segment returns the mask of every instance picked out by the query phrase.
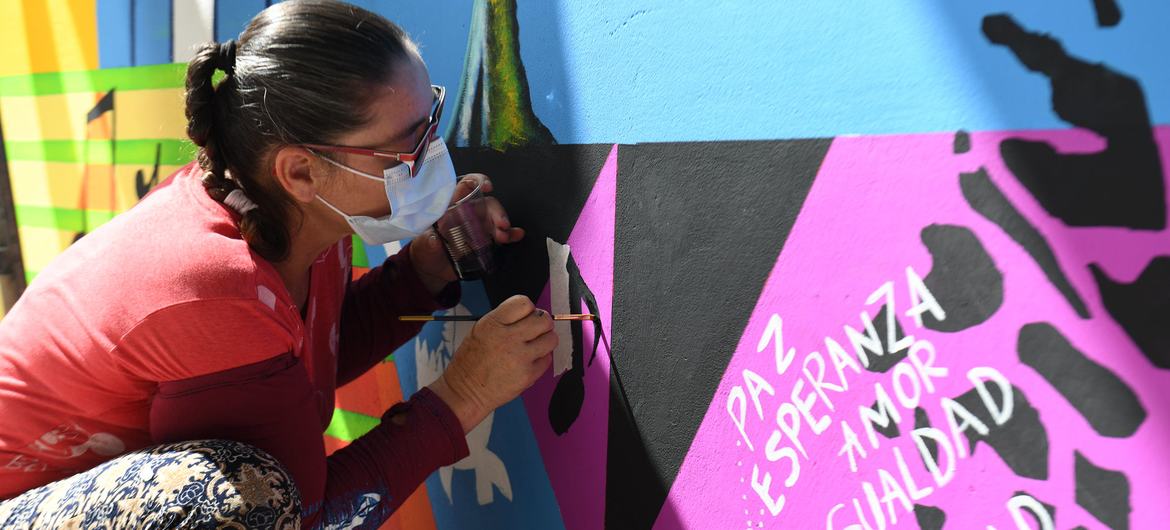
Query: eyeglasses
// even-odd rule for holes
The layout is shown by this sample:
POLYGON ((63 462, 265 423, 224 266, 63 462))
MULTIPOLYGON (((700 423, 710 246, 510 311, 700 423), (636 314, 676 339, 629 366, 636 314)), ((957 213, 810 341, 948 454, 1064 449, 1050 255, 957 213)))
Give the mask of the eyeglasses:
POLYGON ((425 132, 411 151, 405 152, 394 152, 358 147, 313 144, 301 144, 301 146, 320 151, 349 153, 396 161, 407 165, 411 177, 416 176, 421 168, 431 142, 436 135, 445 99, 445 88, 437 85, 431 85, 435 98, 425 132))

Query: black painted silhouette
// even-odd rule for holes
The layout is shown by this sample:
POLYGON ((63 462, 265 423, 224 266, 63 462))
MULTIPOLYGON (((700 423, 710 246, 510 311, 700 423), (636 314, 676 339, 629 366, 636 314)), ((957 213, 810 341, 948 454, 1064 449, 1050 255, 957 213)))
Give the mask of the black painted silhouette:
POLYGON ((1004 230, 1012 239, 1022 246, 1041 268, 1050 282, 1068 301, 1079 316, 1087 319, 1090 315, 1089 310, 1059 266, 1052 248, 1036 228, 1029 223, 1007 199, 1002 192, 992 181, 984 168, 980 168, 976 173, 961 173, 960 182, 964 197, 972 208, 1004 230))
POLYGON ((964 330, 987 321, 1001 306, 1004 298, 1003 277, 988 252, 971 230, 965 227, 952 225, 929 225, 921 231, 920 237, 932 257, 932 269, 922 280, 940 305, 946 309, 946 318, 940 321, 928 312, 922 315, 924 327, 937 331, 954 332, 964 330))
MULTIPOLYGON (((915 410, 915 415, 914 430, 932 427, 924 408, 918 406, 915 410)), ((938 442, 931 438, 927 438, 922 440, 926 446, 928 451, 934 462, 938 462, 938 442)))
POLYGON ((111 117, 110 134, 110 166, 108 178, 111 197, 111 209, 114 209, 116 157, 116 139, 113 134, 116 129, 114 109, 114 99, 115 90, 111 88, 87 113, 86 135, 83 150, 83 163, 79 209, 83 228, 73 237, 74 244, 88 233, 88 207, 89 203, 88 188, 91 171, 90 158, 91 125, 108 113, 111 117))
POLYGON ((966 131, 960 130, 956 132, 953 142, 953 152, 956 154, 963 154, 969 152, 971 148, 971 141, 970 134, 966 131))
POLYGON ((1170 369, 1170 256, 1158 256, 1152 260, 1133 283, 1126 284, 1114 281, 1095 264, 1090 264, 1090 269, 1098 285, 1105 308, 1131 338, 1143 353, 1155 366, 1170 369))
POLYGON ((1159 231, 1166 227, 1166 206, 1162 167, 1142 89, 1138 82, 1101 64, 1091 64, 1067 54, 1059 42, 1049 36, 1025 31, 1007 15, 994 15, 984 18, 983 30, 990 42, 1007 46, 1029 70, 1041 73, 1051 79, 1053 110, 1063 121, 1098 133, 1106 142, 1105 150, 1089 154, 1060 154, 1047 142, 1007 138, 1000 145, 1001 155, 1010 170, 1049 213, 1071 226, 1110 226, 1159 231))
MULTIPOLYGON (((883 426, 876 424, 871 424, 874 431, 889 439, 893 439, 900 436, 900 430, 897 424, 891 417, 887 426, 883 426)), ((869 408, 880 413, 879 402, 875 401, 869 408)))
POLYGON ((151 189, 159 183, 159 171, 161 159, 161 142, 156 145, 155 159, 150 180, 146 180, 143 169, 136 170, 136 192, 138 199, 144 198, 151 189))
POLYGON ((1122 15, 1116 0, 1093 0, 1094 8, 1096 13, 1098 25, 1102 27, 1109 27, 1116 26, 1120 21, 1122 15))
MULTIPOLYGON (((1040 504, 1047 512, 1050 520, 1055 524, 1056 520, 1056 507, 1053 505, 1042 501, 1035 496, 1027 492, 1018 490, 1012 496, 1026 496, 1031 498, 1040 504)), ((1038 514, 1032 513, 1030 508, 1027 513, 1032 517, 1036 528, 1043 528, 1038 514)))
POLYGON ((974 388, 956 398, 955 401, 962 405, 989 428, 988 435, 982 435, 973 429, 963 431, 970 444, 970 453, 974 454, 977 442, 982 441, 991 447, 1016 475, 1023 477, 1042 480, 1048 479, 1049 444, 1047 432, 1039 417, 1039 413, 1028 401, 1020 389, 1013 384, 1013 414, 1003 425, 995 425, 990 413, 984 405, 980 396, 974 388))
POLYGON ((914 504, 914 514, 921 530, 941 530, 946 520, 946 515, 944 511, 936 507, 924 505, 914 504))
MULTIPOLYGON (((909 346, 893 352, 889 351, 892 346, 887 328, 890 314, 888 305, 884 305, 873 318, 874 325, 877 331, 883 354, 879 355, 869 355, 868 364, 865 369, 872 372, 885 373, 908 355, 909 346)), ((894 315, 894 344, 906 336, 899 320, 894 315)))
POLYGON ((1129 530, 1129 516, 1132 510, 1130 502, 1130 484, 1124 473, 1099 467, 1088 460, 1081 452, 1077 451, 1075 466, 1076 500, 1078 504, 1100 521, 1113 530, 1129 530))
POLYGON ((1047 323, 1031 323, 1020 329, 1017 348, 1021 362, 1033 368, 1051 384, 1087 421, 1098 434, 1109 437, 1127 437, 1132 435, 1145 420, 1146 412, 1135 393, 1113 372, 1089 358, 1076 348, 1054 327, 1047 323))

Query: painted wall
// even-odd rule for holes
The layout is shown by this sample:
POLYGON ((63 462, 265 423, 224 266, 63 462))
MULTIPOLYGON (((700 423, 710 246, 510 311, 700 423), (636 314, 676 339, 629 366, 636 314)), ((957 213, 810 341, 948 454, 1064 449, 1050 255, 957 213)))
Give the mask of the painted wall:
MULTIPOLYGON (((445 129, 459 170, 490 173, 514 223, 530 229, 526 241, 502 252, 507 273, 466 287, 460 312, 480 313, 514 292, 528 294, 552 311, 595 311, 599 322, 564 326, 552 372, 470 434, 471 457, 432 476, 386 528, 1158 528, 1169 515, 1170 461, 1162 450, 1170 425, 1170 258, 1166 178, 1170 149, 1170 71, 1163 65, 1170 6, 1151 0, 1081 0, 1059 4, 1004 1, 870 3, 686 1, 663 2, 451 0, 423 2, 360 1, 401 24, 419 41, 435 82, 453 89, 445 129)), ((14 40, 0 55, 0 113, 24 256, 30 277, 77 235, 134 204, 156 173, 163 177, 194 154, 182 133, 181 63, 191 42, 232 36, 265 2, 93 1, 7 3, 2 30, 14 40)), ((437 377, 468 328, 434 324, 363 378, 342 390, 326 440, 336 449, 369 429, 387 406, 437 377)), ((358 246, 356 274, 395 249, 358 246)))

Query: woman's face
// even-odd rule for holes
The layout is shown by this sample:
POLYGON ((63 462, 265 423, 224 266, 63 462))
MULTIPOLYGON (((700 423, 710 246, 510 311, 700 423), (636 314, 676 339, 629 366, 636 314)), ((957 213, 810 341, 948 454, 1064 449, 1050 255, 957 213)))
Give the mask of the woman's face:
MULTIPOLYGON (((429 75, 421 59, 411 54, 411 58, 401 62, 395 67, 393 83, 378 87, 368 110, 371 118, 365 127, 336 139, 335 144, 397 152, 408 152, 416 146, 425 132, 434 101, 429 75)), ((383 182, 362 177, 320 161, 320 166, 331 176, 322 184, 319 194, 346 214, 380 217, 391 213, 383 182)), ((372 175, 383 175, 383 170, 396 162, 369 156, 344 153, 333 153, 334 159, 345 165, 372 175)), ((337 217, 343 227, 346 223, 330 210, 329 215, 337 217)))

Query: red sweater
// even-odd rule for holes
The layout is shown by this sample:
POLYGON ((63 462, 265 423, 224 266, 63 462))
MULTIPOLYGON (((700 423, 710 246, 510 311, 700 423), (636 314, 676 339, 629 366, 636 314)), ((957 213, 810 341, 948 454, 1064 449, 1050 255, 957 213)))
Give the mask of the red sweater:
POLYGON ((368 521, 387 517, 434 469, 458 461, 469 453, 462 428, 450 408, 426 388, 385 413, 379 427, 326 458, 322 435, 333 414, 335 388, 356 378, 419 332, 421 325, 398 322, 396 315, 429 313, 458 302, 457 282, 433 299, 412 268, 408 247, 356 281, 349 281, 352 249, 348 238, 328 248, 311 267, 310 292, 303 319, 273 266, 249 249, 239 233, 235 212, 208 197, 199 181, 200 168, 190 164, 134 207, 72 245, 38 276, 0 326, 0 500, 85 470, 125 452, 159 443, 206 438, 224 438, 249 443, 272 454, 289 469, 302 495, 305 527, 364 518, 368 521))

